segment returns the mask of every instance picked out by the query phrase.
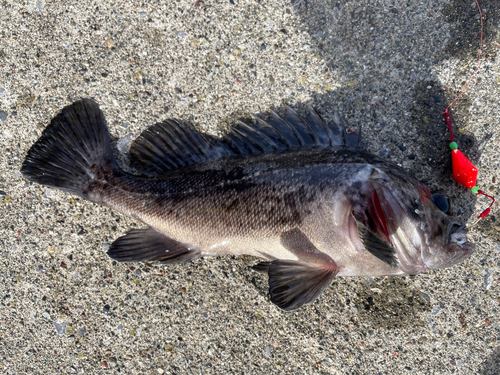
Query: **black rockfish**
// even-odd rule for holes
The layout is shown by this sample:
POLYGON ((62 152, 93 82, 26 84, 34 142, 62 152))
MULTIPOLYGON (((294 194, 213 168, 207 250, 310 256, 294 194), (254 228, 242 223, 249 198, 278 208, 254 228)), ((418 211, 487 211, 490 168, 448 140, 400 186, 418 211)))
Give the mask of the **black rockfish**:
POLYGON ((252 125, 238 121, 222 139, 199 133, 191 124, 177 120, 167 120, 144 131, 130 146, 130 159, 138 175, 129 174, 119 168, 113 155, 104 115, 93 100, 83 99, 65 108, 53 120, 29 151, 22 167, 22 173, 29 180, 75 194, 83 198, 112 208, 150 225, 145 229, 136 229, 117 239, 108 250, 109 257, 120 262, 149 262, 171 264, 207 256, 247 254, 267 259, 254 268, 268 273, 271 301, 284 310, 293 310, 314 301, 336 276, 418 274, 427 270, 451 266, 469 256, 475 247, 467 241, 462 224, 447 214, 449 203, 442 193, 432 193, 427 187, 400 168, 359 149, 360 132, 347 134, 338 114, 328 125, 311 107, 303 119, 289 107, 282 117, 273 112, 267 122, 256 117, 252 125))

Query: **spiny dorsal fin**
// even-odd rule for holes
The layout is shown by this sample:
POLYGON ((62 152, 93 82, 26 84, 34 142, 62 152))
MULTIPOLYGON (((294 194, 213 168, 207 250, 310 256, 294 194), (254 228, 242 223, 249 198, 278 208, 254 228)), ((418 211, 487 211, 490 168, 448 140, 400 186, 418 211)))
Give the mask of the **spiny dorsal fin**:
POLYGON ((245 157, 264 154, 328 148, 357 148, 360 143, 360 131, 348 134, 339 115, 335 113, 333 120, 327 124, 312 107, 308 106, 308 115, 304 118, 291 108, 287 106, 283 117, 272 110, 267 121, 255 116, 252 124, 248 124, 242 121, 238 121, 230 127, 228 132, 222 139, 212 136, 199 133, 192 124, 183 121, 171 119, 155 125, 144 131, 132 144, 130 148, 130 157, 132 165, 142 173, 151 175, 164 173, 174 169, 192 165, 196 163, 206 162, 229 156, 245 157))
POLYGON ((206 136, 196 130, 192 124, 178 120, 170 119, 160 123, 156 124, 145 130, 132 144, 130 148, 130 159, 133 166, 143 173, 159 173, 209 160, 213 160, 224 156, 211 144, 206 136))

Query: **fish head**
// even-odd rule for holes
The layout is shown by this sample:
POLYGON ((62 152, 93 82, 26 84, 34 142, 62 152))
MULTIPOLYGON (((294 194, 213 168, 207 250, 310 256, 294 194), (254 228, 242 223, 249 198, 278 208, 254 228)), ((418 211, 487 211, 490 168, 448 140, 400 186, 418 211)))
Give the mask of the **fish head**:
POLYGON ((469 257, 473 252, 475 247, 473 243, 469 242, 467 236, 467 230, 464 224, 460 222, 456 216, 450 215, 451 208, 450 201, 446 194, 440 191, 431 193, 428 198, 424 199, 422 203, 423 209, 416 211, 420 217, 421 235, 422 239, 421 248, 421 257, 424 264, 430 269, 436 269, 449 267, 469 257))
POLYGON ((375 181, 366 182, 361 189, 357 191, 361 197, 352 201, 354 209, 353 214, 356 220, 389 245, 384 254, 380 254, 379 250, 384 248, 376 245, 374 249, 364 243, 366 249, 381 259, 393 259, 389 264, 396 266, 408 274, 418 274, 428 270, 449 267, 463 260, 472 254, 474 250, 474 245, 468 241, 465 226, 459 221, 457 217, 450 214, 451 206, 449 198, 442 192, 431 192, 424 184, 402 175, 399 179, 380 178, 375 181), (387 257, 388 251, 394 251, 393 255, 387 257))

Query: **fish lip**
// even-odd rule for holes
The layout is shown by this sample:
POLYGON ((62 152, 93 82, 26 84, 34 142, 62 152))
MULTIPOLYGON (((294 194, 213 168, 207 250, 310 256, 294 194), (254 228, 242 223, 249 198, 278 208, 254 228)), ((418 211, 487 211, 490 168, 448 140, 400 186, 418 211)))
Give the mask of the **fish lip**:
POLYGON ((458 245, 462 250, 466 250, 469 253, 471 253, 475 251, 475 244, 468 241, 464 242, 466 243, 460 244, 457 243, 457 247, 458 245))
POLYGON ((468 253, 472 253, 475 249, 475 245, 468 240, 467 236, 468 230, 464 224, 453 223, 449 233, 450 239, 456 239, 451 241, 454 245, 458 246, 462 250, 468 253), (460 237, 463 236, 462 241, 461 243, 460 237))
POLYGON ((462 232, 465 234, 467 234, 468 230, 467 231, 466 226, 467 225, 463 224, 454 223, 450 231, 450 235, 458 232, 462 232))

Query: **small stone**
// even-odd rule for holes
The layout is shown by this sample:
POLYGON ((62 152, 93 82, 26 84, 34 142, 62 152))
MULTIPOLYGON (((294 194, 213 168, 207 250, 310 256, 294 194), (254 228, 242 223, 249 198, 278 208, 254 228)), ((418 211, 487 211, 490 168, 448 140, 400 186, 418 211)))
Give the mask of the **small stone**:
POLYGON ((403 152, 407 149, 405 145, 403 144, 402 144, 397 147, 403 152))
POLYGON ((54 321, 53 324, 56 330, 56 331, 59 335, 63 335, 64 334, 67 327, 68 323, 67 321, 63 321, 59 322, 58 321, 54 321))
POLYGON ((442 102, 441 98, 439 98, 441 97, 437 95, 433 95, 432 97, 435 103, 438 104, 442 102))
POLYGON ((427 294, 422 292, 421 294, 422 298, 428 302, 430 302, 430 298, 427 294))
POLYGON ((109 305, 105 305, 103 308, 103 313, 105 313, 105 314, 109 313, 110 309, 110 306, 109 305))
POLYGON ((4 88, 0 88, 0 96, 4 96, 5 92, 5 89, 4 88))
POLYGON ((49 319, 50 319, 51 316, 50 315, 46 310, 42 315, 44 318, 49 319))
POLYGON ((416 157, 417 156, 413 153, 411 153, 408 157, 409 159, 414 160, 416 157))
POLYGON ((125 354, 125 359, 127 360, 131 360, 132 358, 132 356, 127 354, 126 356, 125 354))
POLYGON ((383 150, 379 151, 379 156, 384 157, 385 157, 389 156, 390 152, 390 150, 388 149, 381 149, 383 150))
POLYGON ((81 337, 83 337, 86 333, 86 329, 85 327, 81 327, 78 331, 78 335, 81 337))
POLYGON ((8 116, 6 112, 2 111, 0 111, 0 122, 5 122, 8 116))
POLYGON ((266 49, 266 44, 264 43, 262 43, 260 49, 262 50, 260 51, 265 51, 266 49))
POLYGON ((424 104, 427 104, 425 105, 430 106, 431 103, 430 100, 424 100, 424 104))
POLYGON ((488 269, 486 269, 485 272, 484 281, 484 285, 486 290, 490 290, 492 283, 492 274, 490 270, 488 269))
POLYGON ((106 361, 102 361, 101 364, 101 366, 103 369, 107 369, 108 367, 108 363, 106 361))

